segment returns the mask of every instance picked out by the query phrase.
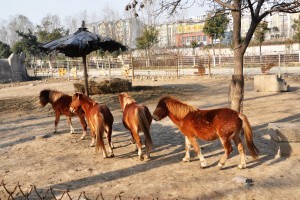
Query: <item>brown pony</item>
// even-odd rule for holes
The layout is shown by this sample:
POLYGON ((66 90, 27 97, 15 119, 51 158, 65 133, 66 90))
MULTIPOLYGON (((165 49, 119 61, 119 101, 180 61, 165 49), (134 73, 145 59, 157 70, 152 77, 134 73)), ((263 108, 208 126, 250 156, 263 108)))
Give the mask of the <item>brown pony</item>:
POLYGON ((186 137, 186 154, 182 161, 188 162, 190 158, 190 144, 192 144, 196 153, 200 159, 201 167, 206 167, 207 165, 196 140, 196 137, 206 141, 211 141, 219 138, 224 148, 225 152, 217 165, 221 168, 224 166, 225 162, 232 151, 231 140, 233 140, 238 149, 241 158, 241 162, 237 167, 241 169, 246 168, 246 164, 244 150, 240 136, 241 129, 244 128, 246 142, 251 155, 254 159, 258 159, 258 150, 255 146, 252 139, 252 129, 246 116, 231 109, 227 108, 223 108, 208 110, 199 110, 192 106, 180 101, 173 97, 167 96, 160 99, 156 108, 153 114, 153 119, 157 121, 169 116, 169 117, 186 137))
POLYGON ((101 148, 103 155, 104 158, 108 158, 103 139, 103 135, 105 131, 106 132, 110 154, 109 157, 113 157, 114 155, 112 149, 111 134, 112 136, 112 126, 114 119, 109 109, 105 104, 101 104, 94 101, 85 95, 81 93, 75 93, 72 97, 72 101, 70 106, 70 110, 75 113, 78 109, 82 108, 85 113, 92 135, 92 141, 90 145, 90 146, 94 146, 95 140, 96 137, 96 150, 99 150, 99 146, 101 148))
POLYGON ((148 108, 146 106, 142 105, 138 105, 135 100, 126 93, 120 93, 118 97, 119 97, 119 100, 121 108, 123 112, 123 124, 130 132, 132 136, 134 143, 136 143, 138 149, 138 153, 140 160, 144 159, 142 152, 142 147, 141 140, 139 134, 141 130, 144 134, 145 138, 146 154, 147 158, 150 158, 150 151, 153 147, 152 138, 151 140, 150 131, 150 126, 152 121, 152 117, 150 112, 148 108))
POLYGON ((77 109, 79 110, 74 113, 70 112, 69 108, 72 100, 72 97, 61 92, 54 90, 46 89, 41 91, 39 97, 41 106, 44 107, 49 103, 53 106, 52 107, 55 112, 55 126, 54 133, 58 132, 57 131, 57 126, 61 115, 65 115, 67 118, 68 125, 70 126, 70 133, 74 133, 74 129, 72 125, 71 118, 72 117, 76 115, 78 116, 82 125, 83 129, 83 133, 80 139, 84 139, 85 136, 87 132, 87 122, 86 124, 84 113, 82 109, 77 109))

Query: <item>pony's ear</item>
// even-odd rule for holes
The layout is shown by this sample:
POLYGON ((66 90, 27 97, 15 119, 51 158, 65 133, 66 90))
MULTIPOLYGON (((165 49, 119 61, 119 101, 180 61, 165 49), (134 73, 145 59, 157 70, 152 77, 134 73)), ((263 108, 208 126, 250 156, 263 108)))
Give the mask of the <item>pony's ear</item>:
POLYGON ((76 93, 78 98, 79 99, 83 96, 82 93, 76 93))
POLYGON ((78 97, 79 99, 80 93, 77 92, 73 95, 73 99, 75 96, 76 100, 78 97))

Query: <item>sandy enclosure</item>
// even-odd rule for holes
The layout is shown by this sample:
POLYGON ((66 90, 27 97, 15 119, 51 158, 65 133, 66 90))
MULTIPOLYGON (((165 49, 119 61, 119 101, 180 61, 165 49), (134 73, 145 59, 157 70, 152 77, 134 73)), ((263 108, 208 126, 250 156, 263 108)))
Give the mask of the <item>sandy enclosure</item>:
MULTIPOLYGON (((275 158, 267 128, 269 122, 300 122, 300 78, 290 78, 286 79, 291 88, 291 92, 275 93, 258 93, 253 91, 253 79, 249 78, 245 82, 245 89, 244 114, 248 117, 254 132, 254 142, 260 151, 260 159, 254 162, 247 152, 247 169, 241 170, 237 168, 239 161, 237 149, 233 146, 234 150, 224 169, 220 170, 217 165, 219 159, 224 152, 220 141, 207 142, 199 141, 204 155, 210 167, 201 170, 199 161, 192 152, 193 160, 187 164, 180 161, 184 156, 184 138, 172 122, 167 118, 159 122, 152 122, 151 133, 155 148, 151 153, 152 158, 148 161, 139 161, 134 145, 130 143, 130 134, 123 126, 121 118, 122 114, 116 94, 98 95, 92 96, 93 99, 106 103, 112 111, 115 119, 113 127, 114 158, 103 159, 100 153, 95 153, 94 148, 88 147, 90 140, 90 135, 86 140, 78 141, 82 130, 78 118, 72 118, 76 129, 76 134, 70 134, 65 117, 61 117, 57 134, 53 134, 54 124, 54 116, 51 105, 41 108, 38 103, 38 96, 40 91, 47 88, 62 91, 71 95, 74 90, 73 81, 59 80, 36 81, 16 84, 0 84, 0 178, 10 187, 15 186, 18 182, 25 188, 33 184, 40 188, 70 189, 72 196, 77 197, 83 190, 92 200, 101 192, 106 199, 112 199, 119 195, 123 198, 162 199, 298 199, 300 195, 300 157, 296 156, 285 158, 275 158), (242 176, 253 180, 251 185, 239 184, 233 179, 238 176, 242 176), (44 135, 50 136, 45 138, 40 137, 44 135)), ((163 95, 173 95, 186 102, 202 109, 206 109, 222 107, 230 107, 229 96, 229 90, 230 78, 226 77, 211 78, 203 77, 153 81, 152 80, 134 81, 134 91, 129 92, 137 102, 146 104, 152 113, 158 101, 163 95)), ((0 197, 4 195, 3 188, 0 188, 0 197)))

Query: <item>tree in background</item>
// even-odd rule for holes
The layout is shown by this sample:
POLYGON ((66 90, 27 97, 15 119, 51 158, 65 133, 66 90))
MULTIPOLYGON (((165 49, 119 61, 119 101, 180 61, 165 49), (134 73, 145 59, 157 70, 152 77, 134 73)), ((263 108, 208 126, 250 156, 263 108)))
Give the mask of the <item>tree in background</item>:
MULTIPOLYGON (((175 13, 177 9, 184 7, 187 3, 191 4, 196 3, 210 5, 212 13, 227 13, 231 15, 233 20, 233 41, 234 63, 234 72, 231 83, 231 108, 237 111, 241 111, 241 108, 244 95, 244 77, 243 73, 244 63, 243 64, 244 55, 249 45, 256 28, 261 21, 269 14, 278 12, 287 13, 300 13, 300 0, 275 0, 271 1, 261 0, 189 0, 158 0, 158 4, 160 5, 160 9, 158 13, 165 11, 171 15, 175 13), (249 13, 251 17, 250 24, 244 40, 242 40, 241 29, 241 21, 243 13, 249 13)), ((142 3, 138 0, 130 0, 129 4, 135 10, 141 8, 142 3)))
POLYGON ((69 31, 64 29, 61 24, 60 21, 60 19, 58 15, 54 15, 48 14, 47 16, 42 19, 41 25, 37 25, 36 28, 36 34, 38 38, 38 41, 42 43, 50 42, 50 41, 58 39, 69 34, 69 31))
POLYGON ((0 41, 0 59, 4 59, 9 57, 11 54, 12 53, 9 45, 0 41))
POLYGON ((26 16, 22 15, 17 15, 11 18, 10 19, 7 26, 8 42, 9 45, 12 46, 20 39, 20 35, 16 32, 28 33, 28 30, 33 30, 34 28, 34 26, 32 22, 26 16))
POLYGON ((64 29, 65 28, 59 28, 55 29, 51 32, 48 32, 44 30, 38 28, 38 31, 36 32, 38 39, 38 40, 40 43, 44 43, 52 41, 68 35, 69 35, 69 31, 64 29))
POLYGON ((292 26, 293 31, 294 29, 294 34, 293 39, 298 42, 300 42, 300 15, 298 20, 295 19, 293 24, 292 26))
POLYGON ((215 67, 215 56, 214 41, 215 39, 219 39, 219 48, 220 46, 222 37, 223 38, 229 22, 229 19, 228 19, 226 14, 222 13, 221 14, 215 15, 214 16, 208 15, 204 25, 203 30, 204 33, 212 38, 213 56, 213 64, 215 67))
POLYGON ((26 54, 26 56, 32 57, 34 58, 38 56, 39 56, 41 51, 39 49, 40 44, 38 41, 36 36, 34 35, 33 34, 31 30, 28 30, 28 33, 25 33, 17 31, 18 36, 21 37, 21 40, 15 43, 16 44, 12 47, 12 51, 15 53, 20 53, 22 52, 26 54))
POLYGON ((137 38, 136 43, 137 41, 137 48, 140 49, 145 50, 147 59, 148 62, 147 62, 146 66, 149 66, 150 56, 150 51, 153 46, 158 43, 158 30, 151 26, 145 28, 141 36, 137 38))
POLYGON ((262 60, 262 52, 261 50, 262 44, 265 40, 266 34, 270 29, 268 27, 268 22, 264 21, 260 22, 256 28, 255 32, 254 33, 254 37, 255 41, 259 43, 260 51, 260 63, 262 60))
POLYGON ((270 29, 271 33, 271 37, 275 38, 279 38, 279 28, 276 26, 275 26, 270 29))
POLYGON ((195 49, 198 45, 197 41, 193 40, 190 42, 190 46, 192 47, 193 51, 193 57, 194 55, 193 62, 193 66, 197 65, 196 64, 196 54, 195 49))

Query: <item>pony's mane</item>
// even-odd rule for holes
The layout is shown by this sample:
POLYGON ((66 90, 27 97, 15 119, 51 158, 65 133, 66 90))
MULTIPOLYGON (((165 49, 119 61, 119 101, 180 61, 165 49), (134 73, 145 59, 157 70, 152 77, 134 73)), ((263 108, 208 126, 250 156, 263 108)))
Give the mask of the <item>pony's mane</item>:
POLYGON ((131 96, 126 93, 121 93, 122 97, 122 102, 123 106, 122 104, 123 107, 127 105, 128 104, 135 103, 136 102, 131 96))
POLYGON ((161 101, 164 101, 166 105, 166 106, 171 113, 175 115, 179 118, 184 118, 188 113, 193 112, 197 110, 198 109, 191 105, 190 105, 179 100, 174 97, 170 96, 166 96, 161 99, 161 101))
POLYGON ((68 95, 63 93, 56 90, 50 90, 49 97, 50 101, 53 103, 54 103, 60 99, 65 97, 68 96, 70 95, 68 95))

